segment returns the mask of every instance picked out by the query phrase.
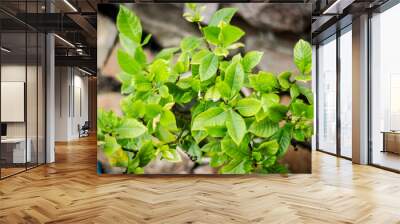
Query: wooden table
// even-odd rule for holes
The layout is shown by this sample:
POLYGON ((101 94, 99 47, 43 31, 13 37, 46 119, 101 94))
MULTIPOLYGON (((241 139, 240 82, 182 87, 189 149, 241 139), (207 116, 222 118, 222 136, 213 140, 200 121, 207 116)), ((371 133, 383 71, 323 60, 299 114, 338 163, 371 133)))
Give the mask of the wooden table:
POLYGON ((393 153, 400 154, 400 131, 384 131, 380 133, 383 133, 383 148, 382 152, 389 152, 393 153))
POLYGON ((31 150, 31 146, 32 142, 30 138, 24 139, 26 138, 6 138, 1 140, 2 159, 4 159, 6 163, 19 164, 25 163, 27 162, 31 162, 31 157, 32 155, 31 150), (27 141, 27 146, 25 151, 25 148, 26 142, 24 141, 27 141))

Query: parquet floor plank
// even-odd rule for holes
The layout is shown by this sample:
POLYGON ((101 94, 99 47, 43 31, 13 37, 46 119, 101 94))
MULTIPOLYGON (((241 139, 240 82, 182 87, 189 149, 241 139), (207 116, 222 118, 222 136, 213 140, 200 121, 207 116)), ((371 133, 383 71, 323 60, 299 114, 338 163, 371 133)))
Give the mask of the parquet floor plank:
POLYGON ((313 175, 289 175, 285 177, 279 175, 259 176, 228 176, 222 177, 188 176, 183 177, 175 176, 140 177, 116 175, 97 176, 96 171, 96 138, 91 137, 66 144, 56 144, 56 163, 42 166, 0 181, 0 223, 144 223, 297 223, 400 223, 400 175, 368 166, 355 165, 348 161, 318 152, 313 152, 313 175))

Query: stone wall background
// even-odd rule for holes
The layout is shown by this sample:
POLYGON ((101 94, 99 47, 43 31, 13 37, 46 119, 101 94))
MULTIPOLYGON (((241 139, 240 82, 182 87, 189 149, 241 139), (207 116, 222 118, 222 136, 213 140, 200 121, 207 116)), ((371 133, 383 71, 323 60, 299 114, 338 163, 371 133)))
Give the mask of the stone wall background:
MULTIPOLYGON (((235 7, 239 10, 230 22, 244 30, 246 34, 240 41, 246 45, 241 49, 242 53, 252 50, 264 51, 264 56, 257 69, 268 71, 278 74, 283 71, 290 70, 296 71, 293 61, 293 46, 301 38, 311 42, 311 4, 265 3, 206 3, 207 8, 204 13, 204 22, 207 23, 214 12, 222 7, 235 7)), ((119 92, 120 84, 115 78, 119 71, 119 67, 116 58, 116 52, 119 47, 117 30, 114 22, 118 11, 118 5, 102 5, 99 9, 97 26, 98 34, 97 60, 98 70, 98 107, 113 110, 120 114, 119 103, 121 96, 119 92)), ((144 33, 152 33, 152 38, 145 51, 150 59, 162 48, 179 46, 179 42, 183 37, 191 35, 201 35, 196 26, 184 20, 182 16, 186 9, 183 3, 158 4, 153 3, 125 4, 134 10, 141 20, 144 33)), ((311 159, 310 150, 289 150, 287 157, 289 166, 292 167, 292 172, 311 172, 311 159)), ((181 173, 187 173, 187 167, 191 165, 189 160, 180 167, 170 167, 181 173)), ((161 170, 168 173, 168 167, 162 166, 158 167, 159 163, 152 166, 152 171, 161 170)))

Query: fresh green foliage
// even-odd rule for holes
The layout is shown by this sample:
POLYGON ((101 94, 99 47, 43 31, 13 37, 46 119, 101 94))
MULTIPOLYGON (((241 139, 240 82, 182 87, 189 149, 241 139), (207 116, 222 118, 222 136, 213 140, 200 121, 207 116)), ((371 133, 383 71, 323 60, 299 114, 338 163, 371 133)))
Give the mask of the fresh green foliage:
POLYGON ((309 87, 311 64, 311 45, 302 39, 294 47, 294 63, 299 71, 285 71, 277 75, 270 72, 257 70, 257 65, 261 62, 264 52, 252 51, 245 54, 232 55, 231 51, 245 46, 238 41, 245 35, 245 31, 229 23, 238 9, 226 8, 216 11, 207 26, 202 26, 204 6, 189 3, 184 18, 198 27, 203 35, 202 37, 185 37, 179 46, 161 50, 152 61, 148 60, 142 48, 151 40, 151 34, 142 39, 142 30, 140 19, 130 10, 121 5, 117 20, 121 47, 116 56, 121 69, 119 77, 122 84, 121 93, 124 97, 121 101, 122 116, 118 116, 112 111, 106 112, 100 109, 98 113, 98 142, 111 165, 126 168, 126 173, 140 174, 144 172, 144 167, 153 161, 159 159, 177 163, 182 161, 181 154, 186 153, 195 163, 204 163, 203 157, 211 158, 209 165, 224 174, 266 173, 287 172, 287 168, 279 163, 293 141, 308 142, 313 133, 312 127, 313 111, 313 95, 309 87), (251 95, 245 95, 242 91, 244 87, 251 90, 251 95))

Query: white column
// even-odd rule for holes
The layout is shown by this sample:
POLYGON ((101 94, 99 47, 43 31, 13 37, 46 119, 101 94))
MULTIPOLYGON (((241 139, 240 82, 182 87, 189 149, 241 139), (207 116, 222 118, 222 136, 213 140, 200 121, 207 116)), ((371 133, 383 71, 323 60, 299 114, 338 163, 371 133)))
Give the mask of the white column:
POLYGON ((368 15, 361 15, 360 17, 353 19, 352 30, 353 31, 352 38, 352 65, 353 74, 352 87, 352 92, 353 96, 352 109, 352 159, 354 163, 363 164, 368 164, 368 15))
POLYGON ((55 49, 54 34, 47 34, 46 39, 47 50, 46 55, 46 61, 47 65, 46 72, 46 88, 47 86, 46 93, 46 116, 47 114, 46 121, 46 142, 47 146, 46 153, 46 163, 51 163, 55 161, 55 147, 54 143, 55 125, 55 52, 54 47, 55 49))

